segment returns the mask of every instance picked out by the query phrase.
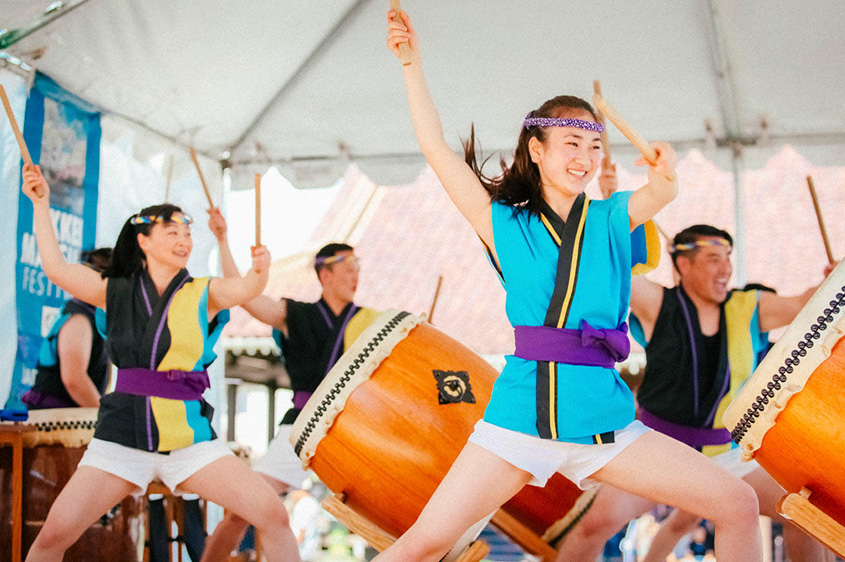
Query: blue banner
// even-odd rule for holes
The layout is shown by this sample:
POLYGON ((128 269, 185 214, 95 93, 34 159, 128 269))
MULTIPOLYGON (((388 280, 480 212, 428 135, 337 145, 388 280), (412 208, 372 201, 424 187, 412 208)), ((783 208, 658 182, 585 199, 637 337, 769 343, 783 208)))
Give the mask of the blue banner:
MULTIPOLYGON (((89 104, 66 91, 45 75, 37 74, 26 105, 23 135, 34 162, 40 165, 42 172, 50 187, 50 202, 53 224, 65 260, 78 263, 82 250, 93 249, 95 243, 101 131, 99 112, 89 104)), ((61 306, 70 296, 51 283, 42 270, 33 229, 31 200, 23 196, 19 200, 17 240, 16 286, 18 345, 10 395, 5 408, 23 408, 20 398, 33 384, 42 337, 47 333, 61 306)))

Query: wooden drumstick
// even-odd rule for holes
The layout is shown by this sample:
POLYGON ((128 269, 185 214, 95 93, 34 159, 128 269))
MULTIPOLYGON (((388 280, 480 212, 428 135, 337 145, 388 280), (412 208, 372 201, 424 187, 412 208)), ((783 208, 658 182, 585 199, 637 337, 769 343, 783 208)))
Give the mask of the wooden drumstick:
MULTIPOLYGON (((610 144, 606 130, 600 134, 602 145, 604 152, 604 157, 602 163, 603 167, 607 165, 611 164, 611 159, 610 144)), ((601 88, 599 80, 594 80, 594 94, 597 96, 601 96, 601 88)), ((597 115, 599 124, 605 125, 604 115, 599 111, 597 115)))
POLYGON ((437 304, 438 298, 442 283, 443 277, 441 274, 438 279, 433 299, 430 308, 427 320, 430 323, 432 323, 433 313, 437 304))
MULTIPOLYGON (((16 120, 4 87, 0 84, 0 96, 15 137, 20 149, 21 155, 25 164, 34 165, 27 147, 20 129, 16 120)), ((43 188, 39 185, 35 187, 35 192, 38 197, 43 197, 43 188)))
POLYGON ((255 247, 261 246, 261 180, 262 178, 260 173, 255 173, 255 247))
POLYGON ((823 241, 828 260, 831 264, 835 263, 825 225, 823 219, 820 206, 815 189, 813 180, 811 176, 807 176, 807 182, 817 218, 823 241))
POLYGON ((640 151, 647 162, 652 166, 656 164, 657 158, 657 154, 655 150, 636 130, 632 128, 610 104, 604 99, 602 95, 597 93, 593 98, 593 103, 596 108, 640 151))
MULTIPOLYGON (((407 42, 399 43, 399 49, 400 59, 403 65, 403 66, 411 65, 411 55, 410 48, 407 42)), ((390 8, 395 11, 394 21, 405 24, 400 15, 402 8, 401 10, 400 0, 390 0, 390 8)))
POLYGON ((193 147, 190 147, 190 155, 193 161, 199 176, 201 183, 206 195, 209 204, 209 208, 213 208, 214 206, 212 199, 203 175, 197 158, 196 153, 193 147))
POLYGON ((174 159, 172 154, 170 154, 169 157, 168 171, 167 175, 165 195, 165 202, 169 202, 170 187, 171 187, 173 169, 174 159))

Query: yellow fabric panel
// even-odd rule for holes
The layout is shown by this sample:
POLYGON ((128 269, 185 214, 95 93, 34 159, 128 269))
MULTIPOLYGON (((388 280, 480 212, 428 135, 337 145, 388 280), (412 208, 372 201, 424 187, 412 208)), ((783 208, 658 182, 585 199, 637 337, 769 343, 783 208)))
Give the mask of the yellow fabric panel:
POLYGON ((353 342, 358 338, 363 331, 371 325, 380 314, 380 312, 369 308, 361 308, 353 317, 348 324, 344 334, 344 350, 348 349, 353 342))
POLYGON ((646 263, 642 264, 636 264, 632 269, 632 275, 636 276, 643 275, 653 270, 659 265, 661 254, 661 245, 656 224, 653 220, 648 220, 644 225, 646 239, 647 257, 646 263))
POLYGON ((552 439, 558 439, 558 433, 556 423, 556 405, 557 391, 556 387, 557 383, 557 363, 551 362, 549 365, 549 408, 550 434, 552 439))
POLYGON ((203 356, 205 341, 203 330, 200 324, 200 316, 207 317, 207 311, 198 311, 199 304, 211 278, 206 277, 192 280, 184 285, 175 295, 169 309, 167 321, 171 342, 169 348, 157 370, 180 370, 191 371, 203 356))
MULTIPOLYGON (((705 456, 712 457, 716 456, 723 453, 727 452, 731 449, 732 445, 730 442, 725 444, 721 445, 706 446, 702 447, 702 452, 705 456)), ((714 422, 714 428, 716 425, 714 422)))
POLYGON ((159 442, 158 451, 169 451, 184 448, 194 443, 194 432, 187 422, 187 416, 185 402, 157 397, 150 397, 150 402, 154 418, 159 429, 159 442))
POLYGON ((757 304, 757 291, 735 291, 725 305, 725 314, 727 330, 727 339, 728 359, 731 370, 730 390, 722 400, 716 413, 713 424, 713 428, 724 428, 723 414, 743 383, 751 375, 755 353, 749 328, 749 324, 754 316, 757 304))

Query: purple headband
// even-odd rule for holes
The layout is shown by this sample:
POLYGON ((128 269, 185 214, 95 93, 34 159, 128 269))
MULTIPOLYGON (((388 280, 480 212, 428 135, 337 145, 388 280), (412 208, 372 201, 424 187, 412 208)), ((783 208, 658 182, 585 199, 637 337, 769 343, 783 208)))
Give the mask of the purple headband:
POLYGON ((353 260, 353 263, 358 263, 358 258, 353 254, 340 255, 336 254, 331 256, 323 256, 315 258, 315 266, 329 265, 349 260, 353 260))
POLYGON ((573 127, 589 131, 601 133, 605 132, 605 127, 599 123, 577 119, 563 118, 537 117, 533 117, 533 111, 525 117, 523 124, 524 128, 535 126, 546 127, 573 127))

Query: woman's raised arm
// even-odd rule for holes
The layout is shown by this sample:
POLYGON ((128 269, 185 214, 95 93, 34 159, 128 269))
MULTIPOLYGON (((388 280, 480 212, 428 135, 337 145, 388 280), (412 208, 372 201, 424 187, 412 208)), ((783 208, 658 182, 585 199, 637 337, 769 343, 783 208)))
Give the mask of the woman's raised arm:
POLYGON ((42 174, 39 166, 25 164, 23 170, 23 192, 33 203, 33 221, 38 248, 44 272, 53 283, 75 297, 101 309, 105 307, 107 282, 99 273, 84 265, 68 263, 61 252, 54 229, 49 207, 49 187, 42 174), (44 188, 40 196, 35 192, 38 185, 44 188))

